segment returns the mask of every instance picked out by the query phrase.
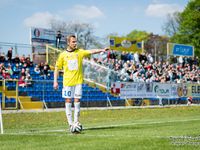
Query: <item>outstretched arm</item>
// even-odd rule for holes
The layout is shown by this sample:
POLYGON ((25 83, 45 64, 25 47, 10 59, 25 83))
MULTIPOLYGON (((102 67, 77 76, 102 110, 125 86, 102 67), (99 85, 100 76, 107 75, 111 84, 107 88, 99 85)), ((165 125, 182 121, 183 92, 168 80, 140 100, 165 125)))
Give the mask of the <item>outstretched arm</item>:
POLYGON ((104 52, 111 49, 109 48, 105 48, 103 49, 94 49, 90 50, 91 52, 91 54, 96 54, 102 52, 104 52))

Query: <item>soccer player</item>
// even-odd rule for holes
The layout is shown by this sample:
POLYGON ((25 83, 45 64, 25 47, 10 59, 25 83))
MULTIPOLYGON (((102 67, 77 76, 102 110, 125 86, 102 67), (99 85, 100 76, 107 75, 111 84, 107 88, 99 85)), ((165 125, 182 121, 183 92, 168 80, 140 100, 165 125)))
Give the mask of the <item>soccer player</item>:
POLYGON ((62 97, 66 99, 65 105, 66 111, 66 115, 70 128, 73 124, 74 123, 79 122, 80 110, 80 100, 82 96, 82 92, 83 74, 82 62, 84 57, 94 54, 107 51, 110 48, 100 49, 87 50, 79 49, 77 47, 77 40, 75 36, 73 35, 69 35, 66 39, 67 45, 68 45, 65 51, 60 54, 57 60, 54 73, 54 89, 58 89, 58 84, 57 80, 58 76, 58 70, 64 69, 63 70, 64 74, 63 75, 63 82, 62 97), (72 112, 71 108, 72 104, 72 98, 74 98, 74 121, 73 123, 72 116, 72 112))

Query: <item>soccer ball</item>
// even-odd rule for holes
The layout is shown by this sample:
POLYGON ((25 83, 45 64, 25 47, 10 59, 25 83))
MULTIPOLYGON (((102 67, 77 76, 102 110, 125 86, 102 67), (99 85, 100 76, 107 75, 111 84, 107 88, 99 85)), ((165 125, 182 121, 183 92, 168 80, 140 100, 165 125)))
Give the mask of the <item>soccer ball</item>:
POLYGON ((70 132, 73 133, 81 133, 81 132, 83 129, 82 125, 78 122, 74 123, 70 128, 70 132))

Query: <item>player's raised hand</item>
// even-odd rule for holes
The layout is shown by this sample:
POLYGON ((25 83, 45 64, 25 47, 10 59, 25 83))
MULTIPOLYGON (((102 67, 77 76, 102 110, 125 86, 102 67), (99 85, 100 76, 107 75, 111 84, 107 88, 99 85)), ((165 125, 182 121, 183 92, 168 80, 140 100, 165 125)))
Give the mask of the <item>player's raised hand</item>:
POLYGON ((91 50, 91 54, 95 54, 103 52, 101 53, 103 53, 111 49, 109 48, 105 48, 103 49, 93 49, 91 50))
POLYGON ((110 50, 109 46, 108 48, 107 46, 105 49, 104 47, 104 52, 110 50))

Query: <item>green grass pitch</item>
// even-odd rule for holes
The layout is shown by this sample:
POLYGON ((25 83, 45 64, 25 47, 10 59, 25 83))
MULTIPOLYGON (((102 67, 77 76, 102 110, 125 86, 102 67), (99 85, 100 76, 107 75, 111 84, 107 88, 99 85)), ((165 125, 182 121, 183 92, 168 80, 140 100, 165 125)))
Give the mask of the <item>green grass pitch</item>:
POLYGON ((68 127, 64 111, 56 112, 13 113, 9 114, 3 114, 4 132, 6 134, 0 135, 0 149, 3 150, 16 149, 23 150, 55 150, 59 149, 68 150, 72 150, 76 149, 81 150, 107 150, 105 149, 114 150, 129 150, 139 149, 143 150, 146 149, 155 150, 159 149, 176 150, 183 150, 200 149, 200 106, 192 106, 188 107, 173 107, 165 108, 123 109, 93 110, 82 110, 81 113, 80 121, 85 129, 81 134, 72 134, 68 131, 68 127))

